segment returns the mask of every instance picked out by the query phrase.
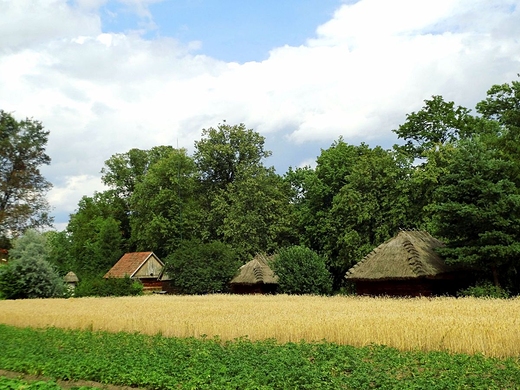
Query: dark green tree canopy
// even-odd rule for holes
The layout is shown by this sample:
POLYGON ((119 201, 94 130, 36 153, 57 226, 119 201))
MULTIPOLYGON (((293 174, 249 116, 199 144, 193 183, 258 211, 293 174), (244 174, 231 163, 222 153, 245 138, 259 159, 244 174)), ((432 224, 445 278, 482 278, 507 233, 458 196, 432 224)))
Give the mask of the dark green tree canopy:
POLYGON ((511 270, 520 270, 520 195, 520 190, 514 167, 515 163, 502 158, 494 143, 490 145, 480 137, 475 137, 470 140, 461 141, 456 149, 451 149, 452 156, 447 173, 440 178, 439 184, 434 193, 434 201, 431 206, 433 213, 433 224, 436 234, 448 244, 441 252, 449 262, 465 266, 470 266, 488 272, 496 284, 505 280, 504 276, 511 270))
POLYGON ((40 166, 50 164, 50 157, 44 152, 48 139, 49 131, 44 129, 40 122, 30 119, 18 121, 10 114, 0 110, 0 235, 8 235, 17 236, 24 232, 27 228, 51 226, 53 220, 49 215, 49 206, 46 200, 45 195, 52 185, 41 175, 40 166))
POLYGON ((441 145, 455 140, 472 132, 474 119, 470 114, 470 110, 460 106, 455 107, 454 102, 446 102, 442 96, 433 96, 431 100, 425 100, 425 104, 421 110, 407 115, 405 123, 400 125, 398 129, 394 131, 399 137, 407 142, 401 149, 410 155, 416 158, 424 158, 426 151, 433 148, 437 145, 441 145))
POLYGON ((215 188, 223 188, 228 184, 234 182, 241 173, 253 167, 261 165, 262 159, 269 157, 272 152, 264 150, 264 146, 265 138, 251 129, 246 129, 245 124, 234 125, 234 126, 225 123, 219 124, 216 129, 211 127, 207 129, 202 129, 202 139, 195 142, 195 149, 194 158, 200 173, 203 182, 215 188))
POLYGON ((165 259, 165 272, 170 276, 173 286, 182 293, 187 294, 204 294, 222 292, 227 292, 229 282, 237 271, 241 264, 236 258, 236 254, 230 246, 217 241, 207 243, 203 243, 198 240, 184 241, 179 249, 165 259))

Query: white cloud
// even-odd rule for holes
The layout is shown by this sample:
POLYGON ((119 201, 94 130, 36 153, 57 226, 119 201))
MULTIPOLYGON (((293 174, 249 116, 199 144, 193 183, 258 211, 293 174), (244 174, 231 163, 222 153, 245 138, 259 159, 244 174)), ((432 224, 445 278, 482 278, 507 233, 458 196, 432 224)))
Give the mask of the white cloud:
MULTIPOLYGON (((78 0, 72 6, 64 0, 0 1, 0 109, 14 112, 17 117, 35 117, 52 131, 47 149, 53 160, 46 172, 48 178, 59 185, 50 195, 51 203, 58 209, 73 210, 81 196, 100 187, 99 172, 105 160, 115 153, 125 152, 134 147, 146 149, 163 143, 191 149, 202 128, 216 125, 224 120, 230 123, 242 122, 294 149, 304 143, 331 141, 342 135, 347 141, 363 139, 377 145, 379 139, 388 138, 409 112, 421 108, 423 100, 437 93, 471 109, 491 85, 515 80, 520 64, 520 12, 511 0, 394 0, 363 0, 339 8, 330 21, 317 28, 316 34, 303 46, 273 48, 267 61, 241 64, 225 63, 193 52, 201 47, 199 42, 182 43, 170 38, 144 39, 140 32, 106 33, 102 31, 99 14, 106 0, 78 0)), ((154 22, 148 7, 153 0, 129 0, 119 2, 145 19, 154 22)), ((300 161, 311 161, 320 153, 316 149, 316 155, 299 157, 298 161, 286 163, 295 166, 300 161)))

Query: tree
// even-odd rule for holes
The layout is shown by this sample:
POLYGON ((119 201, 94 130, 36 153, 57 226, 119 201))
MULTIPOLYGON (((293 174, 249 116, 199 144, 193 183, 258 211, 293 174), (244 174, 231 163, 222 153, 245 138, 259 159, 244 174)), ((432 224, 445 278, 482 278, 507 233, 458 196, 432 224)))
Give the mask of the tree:
POLYGON ((115 219, 120 222, 121 227, 124 239, 128 240, 131 235, 130 218, 131 210, 130 201, 137 185, 142 181, 148 172, 151 166, 170 155, 174 149, 170 146, 157 146, 148 150, 132 149, 125 153, 119 154, 115 154, 105 161, 105 167, 101 169, 103 183, 109 187, 111 215, 115 219))
POLYGON ((445 102, 442 96, 433 96, 431 100, 425 100, 425 106, 419 111, 407 115, 405 123, 399 126, 398 130, 394 130, 398 137, 407 141, 405 145, 400 148, 414 158, 421 158, 425 157, 425 152, 440 145, 454 141, 471 133, 474 127, 473 124, 474 119, 470 114, 470 110, 461 106, 455 107, 454 102, 445 102))
POLYGON ((328 150, 323 150, 317 160, 316 170, 310 168, 290 170, 286 178, 290 182, 293 189, 293 201, 301 243, 327 258, 328 271, 332 274, 335 289, 339 289, 343 283, 345 272, 376 246, 393 235, 401 227, 409 227, 415 223, 415 217, 410 211, 410 195, 409 178, 411 171, 411 159, 399 153, 385 150, 380 147, 372 148, 365 144, 357 146, 347 144, 340 138, 328 150))
POLYGON ((5 235, 16 237, 29 228, 51 226, 53 220, 49 215, 49 207, 45 197, 46 192, 51 188, 51 184, 43 177, 40 171, 40 166, 50 164, 50 158, 45 152, 49 131, 45 130, 40 122, 28 118, 21 121, 15 120, 12 115, 0 110, 0 236, 5 235))
POLYGON ((176 150, 172 149, 168 155, 154 163, 136 186, 130 201, 130 205, 132 212, 131 218, 132 240, 138 250, 153 250, 159 257, 164 257, 177 249, 182 240, 187 240, 200 237, 202 228, 201 223, 202 218, 201 205, 199 197, 199 185, 196 168, 192 158, 188 156, 185 149, 176 150))
POLYGON ((125 242, 123 238, 120 222, 113 217, 110 199, 112 195, 108 192, 95 193, 93 197, 83 197, 78 204, 78 210, 71 215, 67 229, 70 240, 70 248, 71 268, 80 278, 101 276, 109 270, 122 255, 125 250, 125 242))
POLYGON ((7 299, 36 298, 47 298, 63 295, 63 281, 57 272, 45 259, 48 252, 48 248, 45 235, 29 228, 24 235, 14 240, 13 248, 10 252, 10 263, 0 269, 0 293, 7 299))
POLYGON ((216 241, 208 243, 203 243, 198 240, 191 240, 189 241, 184 241, 179 249, 165 259, 165 273, 170 276, 172 285, 183 294, 202 294, 222 292, 227 292, 229 282, 237 271, 241 264, 237 259, 234 251, 229 245, 216 241))
POLYGON ((243 259, 261 252, 273 252, 281 246, 292 244, 296 239, 296 235, 292 230, 293 222, 290 203, 289 188, 285 181, 271 169, 256 167, 244 172, 232 183, 228 185, 226 190, 215 193, 211 206, 212 211, 209 217, 211 225, 217 226, 216 230, 217 238, 223 242, 230 244, 243 259))
POLYGON ((157 146, 148 150, 132 149, 126 153, 112 155, 106 162, 101 171, 104 184, 114 189, 118 196, 124 199, 129 199, 133 193, 136 185, 146 174, 151 166, 160 160, 168 156, 173 151, 173 147, 169 146, 157 146))
POLYGON ((499 122, 500 124, 511 132, 517 134, 520 132, 520 81, 514 81, 510 84, 494 85, 488 90, 486 99, 478 103, 476 107, 478 112, 486 118, 499 122))
POLYGON ((434 233, 446 242, 446 248, 440 250, 448 262, 484 271, 497 286, 504 282, 508 283, 508 276, 517 274, 520 266, 520 190, 514 162, 503 158, 501 152, 496 147, 496 141, 490 142, 485 136, 477 136, 458 142, 458 147, 451 150, 451 157, 447 173, 440 178, 439 185, 435 191, 432 205, 434 233))
POLYGON ((273 263, 273 269, 275 273, 279 278, 279 292, 290 294, 317 294, 321 295, 330 293, 332 289, 332 279, 326 267, 326 260, 310 249, 302 246, 292 246, 280 250, 273 263))
POLYGON ((245 170, 262 165, 262 159, 269 157, 272 152, 264 150, 264 146, 265 138, 251 129, 246 129, 245 125, 241 124, 232 126, 227 123, 219 124, 217 128, 202 129, 202 139, 195 142, 195 149, 194 158, 201 176, 201 181, 211 189, 223 189, 229 184, 233 183, 238 176, 245 170))

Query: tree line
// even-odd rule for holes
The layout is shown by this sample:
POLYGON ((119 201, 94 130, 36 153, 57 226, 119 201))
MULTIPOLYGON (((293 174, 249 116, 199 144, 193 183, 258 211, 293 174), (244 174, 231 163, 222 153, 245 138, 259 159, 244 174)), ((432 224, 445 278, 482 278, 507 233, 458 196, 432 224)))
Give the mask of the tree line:
MULTIPOLYGON (((405 121, 394 131, 402 142, 390 149, 350 144, 340 137, 317 157, 315 167, 290 168, 281 176, 266 162, 272 153, 264 148, 264 137, 243 124, 231 125, 225 122, 202 131, 201 139, 195 142, 194 154, 189 155, 186 149, 160 145, 147 150, 135 149, 111 156, 101 169, 102 179, 108 190, 82 197, 64 232, 46 232, 49 250, 46 259, 63 274, 73 269, 81 279, 99 279, 125 252, 153 250, 177 274, 196 275, 201 285, 226 278, 257 253, 277 253, 286 248, 297 247, 311 251, 320 258, 330 276, 333 291, 348 288, 344 282, 345 272, 374 248, 403 229, 425 229, 447 244, 440 252, 448 263, 466 266, 479 280, 488 281, 515 294, 519 293, 520 206, 520 81, 505 84, 492 86, 485 99, 476 105, 476 113, 436 95, 427 100, 419 111, 408 114, 405 121)), ((16 141, 16 127, 37 126, 40 138, 26 134, 43 153, 47 133, 39 123, 29 120, 18 123, 3 111, 0 122, 2 163, 0 197, 0 216, 4 247, 10 244, 17 233, 49 223, 41 197, 32 205, 29 198, 17 202, 11 193, 23 193, 23 186, 13 191, 13 179, 50 160, 41 156, 31 167, 29 154, 5 153, 16 141), (21 213, 22 206, 35 206, 21 213)), ((39 194, 49 186, 41 177, 30 192, 39 194)), ((213 286, 212 291, 224 288, 222 283, 213 286)))

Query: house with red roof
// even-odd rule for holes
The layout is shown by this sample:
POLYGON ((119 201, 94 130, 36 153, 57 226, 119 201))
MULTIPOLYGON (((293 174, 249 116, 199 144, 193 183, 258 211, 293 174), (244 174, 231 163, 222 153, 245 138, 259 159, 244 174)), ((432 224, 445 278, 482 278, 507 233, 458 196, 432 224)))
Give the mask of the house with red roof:
POLYGON ((104 278, 123 278, 127 276, 132 279, 140 281, 144 287, 144 291, 159 291, 163 290, 163 284, 168 281, 168 277, 164 273, 164 263, 152 252, 135 252, 124 254, 121 258, 104 276, 104 278))

